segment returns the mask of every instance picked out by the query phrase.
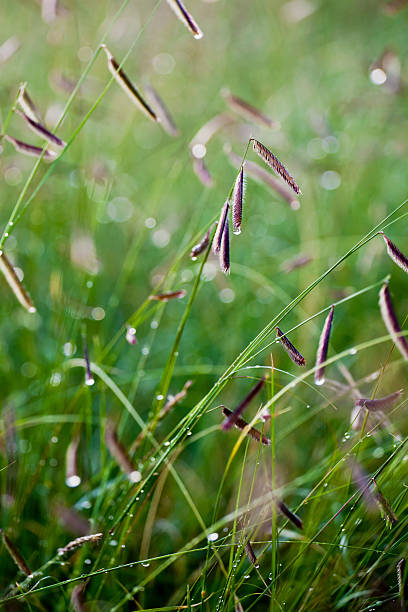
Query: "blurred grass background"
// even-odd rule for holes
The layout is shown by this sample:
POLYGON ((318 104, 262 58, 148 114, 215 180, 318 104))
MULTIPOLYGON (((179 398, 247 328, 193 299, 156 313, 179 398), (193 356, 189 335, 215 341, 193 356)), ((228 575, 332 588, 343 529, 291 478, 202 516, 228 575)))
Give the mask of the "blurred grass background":
MULTIPOLYGON (((195 41, 166 5, 143 0, 128 4, 105 41, 118 61, 137 42, 123 69, 137 85, 152 83, 171 111, 182 135, 173 140, 138 111, 115 83, 45 183, 6 243, 6 253, 24 273, 24 282, 39 311, 34 317, 24 311, 1 279, 0 327, 1 427, 1 523, 33 569, 43 565, 67 540, 80 534, 64 516, 72 508, 85 520, 92 518, 93 530, 107 531, 111 508, 127 485, 103 444, 106 415, 121 423, 121 440, 129 448, 140 430, 102 383, 85 389, 82 370, 64 370, 66 359, 82 356, 82 332, 85 327, 91 359, 108 372, 146 420, 186 301, 158 305, 154 315, 137 327, 138 344, 133 348, 122 338, 100 362, 103 349, 180 256, 164 286, 190 291, 200 264, 188 258, 190 241, 218 213, 236 175, 223 150, 226 142, 241 156, 250 132, 276 153, 302 187, 301 208, 297 212, 265 187, 248 179, 242 236, 231 239, 232 276, 225 278, 212 254, 204 268, 204 278, 183 336, 170 392, 177 393, 188 378, 195 381, 186 398, 159 427, 156 438, 160 441, 208 390, 236 355, 285 305, 406 198, 407 108, 407 10, 389 14, 380 0, 340 3, 312 0, 236 2, 192 0, 187 4, 203 31, 203 40, 195 41), (188 143, 204 122, 227 108, 219 90, 226 87, 281 123, 278 131, 241 124, 225 128, 208 146, 206 161, 216 185, 205 189, 193 172, 188 143), (65 485, 65 453, 74 433, 80 433, 79 463, 80 487, 71 489, 65 485), (384 84, 373 83, 373 69, 386 49, 392 50, 393 64, 384 84), (300 254, 312 257, 310 264, 286 274, 281 264, 300 254), (76 262, 72 251, 85 235, 89 254, 76 262)), ((20 3, 1 2, 0 44, 15 36, 20 48, 1 65, 0 102, 3 123, 21 82, 28 81, 28 91, 51 127, 57 123, 68 97, 120 5, 117 1, 64 2, 56 19, 45 24, 37 1, 20 3)), ((336 453, 342 453, 352 402, 349 396, 329 408, 314 387, 299 386, 276 407, 277 456, 279 485, 288 485, 289 504, 295 508, 319 481, 336 453)), ((374 283, 392 271, 391 287, 400 321, 407 311, 406 276, 387 259, 382 239, 375 239, 336 270, 284 320, 284 331, 337 300, 374 283)), ((208 527, 222 474, 237 436, 212 427, 220 423, 220 410, 210 410, 192 436, 209 428, 207 434, 188 445, 174 464, 208 527)), ((167 479, 159 501, 147 557, 175 552, 201 530, 172 478, 167 479)), ((337 308, 331 344, 332 354, 385 334, 375 289, 337 308)), ((202 570, 203 552, 178 559, 126 609, 154 609, 179 604, 202 570)), ((316 546, 297 569, 280 578, 276 601, 265 597, 253 605, 262 585, 254 572, 244 591, 243 608, 276 609, 296 601, 291 588, 299 581, 307 582, 324 549, 316 546)), ((308 609, 328 609, 353 589, 363 556, 352 549, 337 554, 338 575, 327 576, 308 609)), ((3 141, 0 162, 2 181, 0 219, 3 227, 34 163, 3 141)), ((58 133, 67 141, 109 80, 105 57, 100 53, 58 133)), ((90 583, 89 609, 109 609, 150 570, 140 568, 114 571, 102 585, 98 577, 90 583)), ((347 474, 341 474, 321 503, 307 506, 302 516, 309 534, 344 503, 347 474)), ((390 593, 397 593, 395 569, 387 558, 391 579, 373 577, 366 594, 341 604, 391 609, 390 593)), ((138 560, 151 498, 147 496, 119 551, 112 544, 116 565, 138 560)), ((110 565, 110 550, 96 566, 97 549, 91 549, 53 571, 51 583, 110 565)), ((379 369, 387 357, 387 344, 345 358, 344 362, 357 380, 379 369)), ((375 444, 368 438, 362 454, 368 471, 376 469, 395 448, 395 439, 386 431, 375 444)), ((312 366, 323 317, 319 317, 290 336, 312 366)), ((68 609, 69 587, 29 598, 32 609, 68 609)), ((222 492, 220 515, 233 509, 242 462, 236 460, 222 492)), ((358 546, 375 548, 382 519, 360 511, 368 529, 357 537, 358 546)), ((221 402, 233 408, 250 387, 244 373, 222 393, 221 402)), ((279 346, 273 348, 277 387, 287 383, 294 368, 279 346)), ((382 395, 404 386, 403 365, 389 368, 381 383, 382 395)), ((3 546, 0 553, 2 591, 16 579, 16 569, 3 546)), ((206 610, 214 610, 223 576, 214 570, 208 577, 206 610)), ((6 133, 36 143, 18 116, 13 116, 6 133)), ((405 220, 388 230, 391 239, 407 252, 405 220)), ((403 464, 388 493, 395 500, 402 492, 403 464)), ((404 436, 407 420, 399 409, 392 422, 404 436)), ((252 472, 258 448, 248 448, 247 471, 252 472)), ((283 563, 295 553, 288 544, 280 549, 283 563)), ((253 364, 269 364, 269 353, 264 351, 253 364)), ((47 168, 44 164, 29 190, 33 189, 47 168)), ((377 547, 384 547, 389 536, 385 531, 377 547)), ((235 609, 233 598, 219 609, 235 609)), ((331 366, 331 377, 341 379, 335 366, 331 366)), ((262 574, 269 573, 267 552, 262 574)))

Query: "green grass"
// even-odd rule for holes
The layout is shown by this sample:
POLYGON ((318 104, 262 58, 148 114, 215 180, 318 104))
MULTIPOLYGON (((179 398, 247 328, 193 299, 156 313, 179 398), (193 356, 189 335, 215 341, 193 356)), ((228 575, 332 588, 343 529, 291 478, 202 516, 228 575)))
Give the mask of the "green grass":
MULTIPOLYGON (((352 390, 313 384, 316 347, 329 305, 336 304, 326 376, 347 386, 343 366, 347 367, 363 395, 380 397, 405 386, 406 366, 387 334, 378 305, 379 288, 388 277, 398 319, 403 324, 407 313, 406 276, 387 256, 380 228, 407 254, 406 93, 371 83, 368 68, 391 46, 400 62, 402 84, 407 80, 406 10, 389 17, 383 9, 385 2, 313 3, 314 13, 294 24, 286 19, 289 3, 260 1, 187 2, 205 37, 196 42, 163 1, 66 3, 66 10, 53 24, 44 24, 38 3, 11 3, 3 13, 1 41, 16 35, 22 46, 2 67, 0 91, 2 133, 40 144, 12 111, 20 82, 27 81, 29 94, 68 147, 52 165, 21 156, 4 140, 0 163, 2 179, 1 247, 24 273, 24 284, 38 309, 35 316, 24 311, 3 279, 0 309, 0 379, 2 394, 0 425, 0 525, 34 573, 28 579, 20 572, 3 544, 0 548, 2 605, 31 610, 68 610, 72 588, 83 583, 87 610, 368 610, 403 609, 405 593, 397 584, 397 563, 407 556, 407 469, 405 397, 388 413, 390 424, 381 429, 368 417, 359 431, 351 428, 352 390), (248 177, 242 234, 231 241, 231 276, 224 277, 211 251, 192 262, 188 253, 217 217, 237 175, 224 152, 226 142, 242 157, 251 134, 276 153, 302 188, 301 208, 295 212, 271 190, 248 177), (206 161, 216 185, 204 188, 193 172, 188 144, 204 122, 227 109, 220 91, 225 86, 281 123, 279 131, 239 122, 225 128, 208 143, 206 161), (104 41, 137 86, 150 81, 171 110, 181 133, 175 140, 141 114, 114 81, 97 46, 104 41), (269 381, 243 416, 272 439, 271 447, 260 447, 236 429, 223 433, 221 404, 233 409, 265 373, 269 381), (115 422, 121 443, 129 451, 142 430, 143 441, 129 453, 143 480, 131 484, 104 444, 107 421, 115 422), (356 485, 352 473, 355 462, 374 480, 399 519, 392 527, 356 485), (84 235, 93 239, 98 264, 78 266, 71 255, 73 242, 84 235), (79 435, 78 462, 79 487, 69 488, 65 482, 66 448, 79 435), (306 369, 297 369, 274 338, 277 324, 307 359, 306 369), (57 550, 86 531, 104 533, 100 545, 87 544, 62 560, 57 550), (188 379, 194 381, 185 398, 162 419, 157 418, 169 394, 178 393, 188 379), (276 510, 277 497, 301 517, 305 529, 299 530, 276 510), (148 301, 150 294, 183 288, 186 298, 162 303, 148 301), (83 336, 87 339, 95 385, 84 386, 83 336), (286 274, 280 266, 300 253, 313 257, 309 264, 286 274), (137 327, 138 345, 130 346, 125 340, 126 323, 137 327), (249 537, 260 567, 252 566, 243 548, 249 537), (335 190, 324 187, 327 170, 340 180, 335 190), (267 406, 274 417, 264 425, 260 419, 260 408, 267 406), (58 83, 62 74, 75 88, 67 92, 58 83)), ((261 162, 250 149, 248 159, 261 162)))

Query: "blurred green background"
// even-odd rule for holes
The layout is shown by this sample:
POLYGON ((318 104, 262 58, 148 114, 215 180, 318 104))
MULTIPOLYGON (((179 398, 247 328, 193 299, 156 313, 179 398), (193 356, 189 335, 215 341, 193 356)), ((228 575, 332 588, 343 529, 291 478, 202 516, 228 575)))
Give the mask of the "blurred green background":
MULTIPOLYGON (((17 544, 32 569, 40 566, 77 534, 63 515, 71 508, 104 533, 111 507, 128 485, 104 446, 105 417, 120 423, 120 438, 128 448, 141 430, 102 382, 85 389, 82 369, 66 370, 66 360, 83 355, 82 333, 86 333, 91 360, 102 366, 130 399, 142 418, 146 420, 187 299, 160 305, 137 329, 138 345, 130 347, 123 336, 106 355, 102 350, 166 274, 165 289, 191 289, 201 261, 191 262, 187 252, 221 208, 236 175, 223 149, 226 143, 242 156, 250 133, 272 150, 287 167, 302 188, 301 209, 294 211, 277 195, 248 177, 242 235, 231 238, 231 277, 224 277, 213 254, 204 267, 204 278, 183 336, 170 392, 177 393, 188 378, 195 381, 186 398, 160 425, 156 435, 159 442, 202 397, 248 342, 292 299, 407 197, 407 9, 392 14, 383 0, 346 2, 251 0, 189 0, 188 5, 205 35, 197 42, 163 2, 131 1, 111 26, 119 1, 61 2, 56 19, 45 21, 39 1, 0 2, 1 119, 4 124, 21 82, 28 82, 28 91, 51 128, 57 123, 71 92, 108 28, 106 43, 118 62, 138 39, 123 68, 136 85, 152 84, 168 106, 181 133, 175 140, 146 119, 114 83, 36 195, 5 245, 7 255, 24 274, 24 283, 39 313, 26 314, 1 278, 0 328, 1 452, 1 526, 17 544), (241 121, 225 128, 210 141, 205 160, 214 181, 212 189, 202 185, 193 171, 188 142, 205 122, 227 109, 220 91, 226 87, 280 123, 280 130, 271 130, 241 121), (65 483, 65 453, 74 433, 80 435, 79 459, 80 487, 69 489, 65 483), (281 265, 300 254, 312 257, 310 264, 287 273, 281 265), (8 59, 4 43, 12 39, 19 47, 8 59)), ((300 386, 279 404, 276 422, 279 485, 289 484, 289 501, 295 507, 316 484, 331 455, 338 452, 349 426, 350 396, 323 410, 325 400, 312 387, 300 386)), ((284 331, 335 301, 376 282, 392 272, 391 288, 400 322, 407 311, 406 277, 386 256, 382 238, 375 239, 335 271, 284 320, 284 331)), ((237 435, 219 432, 220 411, 211 409, 193 432, 209 431, 187 447, 174 464, 208 526, 222 474, 237 435)), ((176 551, 201 530, 174 481, 169 478, 158 502, 148 557, 176 551)), ((331 344, 331 355, 385 334, 375 289, 337 307, 331 344)), ((151 608, 179 603, 200 572, 203 553, 180 559, 156 579, 161 592, 147 586, 139 605, 151 608)), ((110 79, 104 55, 98 55, 57 134, 68 141, 110 79)), ((2 181, 0 219, 3 228, 35 162, 18 154, 3 140, 0 161, 2 181)), ((98 592, 98 579, 91 581, 91 597, 101 609, 119 601, 147 569, 114 571, 98 592)), ((115 564, 138 560, 151 498, 147 499, 120 550, 116 552, 115 564)), ((387 358, 387 344, 345 358, 344 362, 357 380, 378 369, 387 358)), ((297 329, 290 337, 312 366, 323 317, 297 329)), ((52 572, 55 581, 93 570, 97 549, 92 549, 52 572)), ((240 376, 223 391, 220 401, 232 409, 249 389, 254 370, 240 376)), ((233 508, 241 464, 237 461, 222 493, 220 516, 233 508)), ((294 367, 278 345, 273 348, 277 387, 287 383, 294 367)), ((367 468, 375 468, 395 442, 387 431, 378 447, 366 445, 367 468)), ((45 609, 68 610, 69 588, 42 594, 45 609)), ((344 501, 341 488, 347 478, 341 477, 325 499, 328 519, 344 501)), ((401 365, 389 369, 381 384, 382 394, 404 386, 401 365)), ((0 552, 2 590, 16 579, 16 569, 3 547, 0 552)), ((13 116, 6 133, 40 145, 18 116, 13 116)), ((406 224, 404 219, 387 230, 392 240, 407 253, 406 224)), ((407 422, 401 409, 393 425, 403 433, 407 422)), ((30 195, 48 168, 44 163, 29 188, 30 195)), ((269 351, 263 351, 252 364, 269 364, 269 351)), ((304 576, 321 555, 315 549, 304 576)), ((246 461, 255 461, 257 449, 251 446, 246 461)), ((322 596, 309 609, 325 609, 322 596)), ((215 593, 221 576, 210 576, 215 593)), ((344 382, 334 365, 329 375, 344 382)), ((327 597, 339 587, 334 576, 327 597)), ((291 580, 282 583, 282 602, 291 580)), ((30 605, 40 609, 40 600, 33 597, 30 605)), ((255 609, 268 609, 265 598, 255 609)), ((109 549, 101 564, 109 566, 109 549)), ((214 598, 205 609, 215 610, 214 598)))

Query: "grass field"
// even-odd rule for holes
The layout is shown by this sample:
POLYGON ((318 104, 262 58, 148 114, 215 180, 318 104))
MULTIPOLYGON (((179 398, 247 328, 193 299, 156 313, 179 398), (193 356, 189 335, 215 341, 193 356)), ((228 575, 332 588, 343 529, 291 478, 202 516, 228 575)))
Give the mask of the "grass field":
POLYGON ((408 256, 407 228, 407 42, 408 10, 385 1, 327 2, 316 0, 185 0, 205 36, 196 40, 164 0, 61 2, 43 1, 3 2, 0 11, 1 204, 0 249, 8 256, 37 310, 32 314, 20 304, 4 277, 0 278, 0 485, 1 489, 0 604, 10 610, 189 610, 220 611, 405 610, 405 558, 408 553, 406 365, 400 338, 395 346, 378 307, 380 290, 387 280, 398 321, 403 329, 408 311, 407 276, 388 255, 380 229, 408 256), (193 261, 188 254, 217 219, 239 171, 230 158, 256 163, 288 190, 247 144, 252 136, 277 155, 301 188, 298 210, 266 184, 247 176, 241 235, 230 235, 231 273, 225 276, 210 248, 193 261), (16 112, 19 87, 24 82, 46 125, 67 143, 52 163, 16 152, 10 137, 41 147, 45 145, 16 112), (103 42, 141 93, 154 86, 173 117, 179 132, 174 138, 140 111, 109 71, 103 42), (222 405, 233 411, 263 376, 267 379, 242 416, 272 441, 264 446, 236 428, 222 430, 222 405), (206 187, 194 172, 190 144, 200 127, 221 114, 223 125, 200 152, 214 184, 206 187), (316 352, 330 305, 335 304, 324 385, 314 383, 316 352), (383 411, 350 417, 357 397, 381 398, 405 387, 405 393, 383 411), (229 108, 225 89, 254 106, 277 123, 270 128, 229 108), (307 360, 304 369, 293 363, 276 337, 277 325, 307 360), (148 296, 184 290, 182 299, 152 300, 148 296), (59 551, 76 538, 102 533, 93 541, 78 541, 74 550, 59 551), (85 384, 87 349, 94 384, 85 384), (127 326, 136 329, 136 345, 126 341, 127 326), (266 406, 272 418, 261 419, 266 406))

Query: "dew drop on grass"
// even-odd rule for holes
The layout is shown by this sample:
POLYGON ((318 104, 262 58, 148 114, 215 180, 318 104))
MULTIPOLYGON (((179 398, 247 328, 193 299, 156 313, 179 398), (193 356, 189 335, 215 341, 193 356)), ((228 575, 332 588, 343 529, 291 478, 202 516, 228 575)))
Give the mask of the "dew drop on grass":
POLYGON ((74 488, 80 485, 81 481, 81 478, 77 475, 73 475, 66 478, 66 485, 71 488, 74 488))
POLYGON ((219 536, 220 535, 216 532, 214 532, 209 534, 208 533, 207 539, 209 542, 213 542, 217 540, 219 536))
POLYGON ((118 544, 117 540, 112 539, 111 541, 110 539, 109 545, 113 547, 117 545, 118 544))
POLYGON ((149 567, 150 565, 150 563, 148 562, 143 562, 140 564, 144 567, 149 567))

